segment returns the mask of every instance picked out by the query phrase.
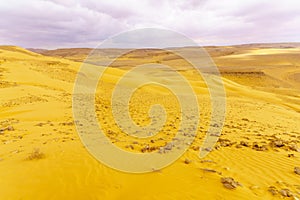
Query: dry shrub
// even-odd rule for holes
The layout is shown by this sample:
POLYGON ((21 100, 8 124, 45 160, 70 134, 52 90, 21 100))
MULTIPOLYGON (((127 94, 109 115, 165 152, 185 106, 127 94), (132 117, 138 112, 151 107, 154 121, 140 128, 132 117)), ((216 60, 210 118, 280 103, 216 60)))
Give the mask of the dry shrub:
POLYGON ((41 152, 39 148, 35 148, 30 154, 27 159, 30 160, 36 160, 41 159, 45 157, 45 154, 41 152))

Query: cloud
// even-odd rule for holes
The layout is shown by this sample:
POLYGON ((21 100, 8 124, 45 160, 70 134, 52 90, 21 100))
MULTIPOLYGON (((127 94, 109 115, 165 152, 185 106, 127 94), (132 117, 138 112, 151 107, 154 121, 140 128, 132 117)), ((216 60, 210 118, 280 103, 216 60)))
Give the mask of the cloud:
POLYGON ((6 1, 0 0, 0 43, 16 45, 27 47, 52 48, 65 47, 94 47, 103 40, 120 32, 136 28, 147 27, 161 27, 177 31, 204 45, 213 45, 258 42, 265 42, 300 41, 300 3, 296 0, 275 1, 261 0, 226 0, 222 1, 212 0, 163 0, 159 1, 143 0, 128 0, 110 1, 88 0, 25 0, 21 1, 15 0, 6 1))

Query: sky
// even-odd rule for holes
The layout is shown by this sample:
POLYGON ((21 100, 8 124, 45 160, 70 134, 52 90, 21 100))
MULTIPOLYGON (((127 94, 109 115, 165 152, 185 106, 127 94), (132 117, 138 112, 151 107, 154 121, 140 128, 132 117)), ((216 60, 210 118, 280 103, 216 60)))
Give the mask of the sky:
POLYGON ((170 30, 180 33, 193 40, 200 45, 223 45, 253 43, 296 42, 300 42, 300 0, 197 0, 8 0, 0 0, 0 45, 14 45, 29 48, 46 48, 50 49, 74 47, 94 47, 106 39, 122 32, 139 28, 161 28, 170 30))

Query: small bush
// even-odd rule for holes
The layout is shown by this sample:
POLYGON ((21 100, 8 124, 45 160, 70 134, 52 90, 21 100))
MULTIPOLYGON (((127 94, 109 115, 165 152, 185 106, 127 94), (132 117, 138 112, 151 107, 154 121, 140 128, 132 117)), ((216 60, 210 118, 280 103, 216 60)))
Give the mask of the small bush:
POLYGON ((45 157, 44 153, 41 152, 39 148, 35 148, 30 154, 28 157, 28 160, 36 160, 41 159, 45 157))

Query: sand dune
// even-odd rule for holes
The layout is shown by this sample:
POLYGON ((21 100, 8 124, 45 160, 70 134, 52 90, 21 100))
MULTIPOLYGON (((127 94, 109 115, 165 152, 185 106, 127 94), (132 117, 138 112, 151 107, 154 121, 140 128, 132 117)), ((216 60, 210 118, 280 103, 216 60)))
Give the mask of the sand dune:
MULTIPOLYGON (((263 199, 300 198, 300 175, 295 172, 295 167, 300 167, 300 98, 299 94, 300 84, 300 44, 257 44, 249 45, 218 47, 205 47, 221 72, 227 95, 226 119, 220 139, 210 154, 201 160, 198 156, 200 146, 210 125, 211 108, 207 86, 201 78, 195 76, 186 63, 176 56, 161 50, 139 50, 124 56, 112 64, 98 86, 96 101, 96 114, 107 135, 114 144, 128 151, 146 153, 157 151, 173 138, 178 122, 178 104, 172 93, 157 86, 144 87, 132 96, 131 110, 133 119, 142 126, 150 122, 147 114, 150 104, 160 103, 164 105, 169 116, 163 129, 153 137, 139 140, 121 132, 114 122, 109 102, 112 89, 118 80, 132 66, 146 61, 171 65, 192 80, 192 86, 199 100, 201 122, 198 127, 196 138, 186 153, 172 165, 152 173, 140 174, 129 174, 117 171, 100 163, 91 156, 81 142, 75 128, 72 112, 72 93, 76 76, 82 61, 86 58, 91 49, 39 50, 35 53, 20 47, 0 46, 0 150, 0 199, 263 199), (228 177, 232 177, 237 182, 232 182, 228 177)), ((104 63, 110 61, 116 53, 117 49, 102 50, 104 63)), ((91 64, 88 73, 79 75, 88 79, 98 68, 91 64)), ((177 84, 166 78, 166 83, 177 84)), ((132 80, 128 79, 126 83, 130 85, 132 80)), ((185 51, 193 51, 192 46, 185 51)))

